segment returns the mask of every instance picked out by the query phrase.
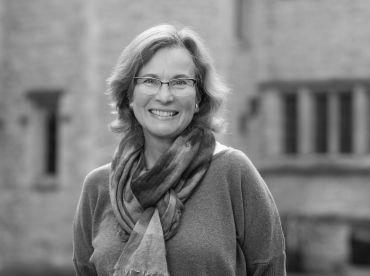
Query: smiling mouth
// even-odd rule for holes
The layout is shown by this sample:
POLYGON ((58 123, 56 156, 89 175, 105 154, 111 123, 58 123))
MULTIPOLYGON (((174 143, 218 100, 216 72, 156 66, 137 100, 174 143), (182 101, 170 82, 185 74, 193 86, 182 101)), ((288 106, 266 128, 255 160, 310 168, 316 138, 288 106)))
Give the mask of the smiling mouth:
POLYGON ((155 109, 150 109, 149 112, 157 116, 162 117, 172 117, 178 114, 178 112, 174 111, 167 111, 155 109))

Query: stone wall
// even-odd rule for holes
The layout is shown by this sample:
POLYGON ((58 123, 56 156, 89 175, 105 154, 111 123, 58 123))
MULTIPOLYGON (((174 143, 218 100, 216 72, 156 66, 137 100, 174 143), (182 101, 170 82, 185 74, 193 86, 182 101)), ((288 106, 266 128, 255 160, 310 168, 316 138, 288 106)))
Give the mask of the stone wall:
POLYGON ((124 1, 112 0, 106 1, 58 0, 1 0, 0 5, 0 61, 1 66, 0 135, 1 139, 0 184, 0 269, 17 260, 26 264, 48 263, 58 267, 69 267, 71 263, 72 220, 84 176, 92 169, 109 161, 118 140, 108 129, 108 124, 112 119, 105 91, 105 82, 121 51, 138 33, 153 25, 163 23, 173 23, 184 26, 190 25, 203 37, 215 59, 216 68, 227 79, 233 66, 237 44, 234 30, 233 3, 222 1, 192 1, 178 0, 175 5, 172 1, 124 1), (37 128, 43 115, 27 95, 36 91, 47 93, 60 93, 58 124, 58 175, 51 179, 39 173, 43 147, 43 135, 37 128))
MULTIPOLYGON (((253 145, 254 159, 273 194, 285 224, 290 225, 289 219, 285 220, 291 214, 299 215, 301 219, 297 224, 306 243, 299 245, 300 269, 322 273, 346 274, 346 267, 351 265, 350 233, 354 231, 352 218, 363 222, 369 220, 370 208, 370 176, 368 172, 369 160, 368 142, 364 141, 364 133, 368 132, 369 118, 366 114, 370 106, 365 97, 354 99, 355 120, 353 124, 360 135, 355 134, 354 152, 346 155, 336 152, 320 155, 309 150, 310 130, 307 126, 315 111, 309 103, 310 84, 317 82, 337 80, 350 80, 354 95, 357 90, 356 80, 368 81, 370 70, 368 46, 370 42, 369 28, 366 27, 370 11, 370 3, 364 0, 354 1, 341 0, 307 1, 252 1, 253 16, 251 30, 251 55, 256 65, 254 89, 260 93, 260 113, 252 120, 251 127, 252 136, 260 138, 253 145), (287 155, 282 152, 282 104, 280 90, 284 84, 301 83, 297 92, 300 104, 307 109, 298 111, 300 128, 307 137, 298 136, 303 141, 300 154, 287 155), (264 90, 259 90, 259 84, 268 82, 274 83, 264 90), (366 123, 360 118, 366 118, 366 123)), ((294 259, 295 254, 290 246, 287 258, 294 259)), ((291 231, 286 239, 291 242, 291 231)), ((370 92, 366 86, 367 97, 370 92)), ((333 124, 327 126, 332 129, 333 124)))

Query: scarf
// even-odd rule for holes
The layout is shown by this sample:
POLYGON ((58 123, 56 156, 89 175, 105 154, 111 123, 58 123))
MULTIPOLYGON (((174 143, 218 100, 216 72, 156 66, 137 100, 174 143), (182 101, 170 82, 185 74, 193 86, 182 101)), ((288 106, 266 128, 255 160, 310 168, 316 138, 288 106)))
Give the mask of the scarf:
POLYGON ((109 190, 112 207, 117 220, 126 235, 123 250, 114 267, 114 276, 168 276, 166 256, 165 241, 175 235, 179 225, 185 202, 192 194, 206 172, 211 161, 215 144, 215 140, 212 131, 194 127, 185 130, 161 156, 151 170, 145 170, 144 151, 144 139, 139 135, 123 138, 119 144, 113 157, 109 181, 109 190))

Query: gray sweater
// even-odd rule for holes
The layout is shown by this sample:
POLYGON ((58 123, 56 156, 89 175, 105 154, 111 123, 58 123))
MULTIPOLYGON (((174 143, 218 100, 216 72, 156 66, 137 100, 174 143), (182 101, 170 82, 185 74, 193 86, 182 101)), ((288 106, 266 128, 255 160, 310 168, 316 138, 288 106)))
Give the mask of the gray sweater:
MULTIPOLYGON (((285 257, 284 238, 281 227, 279 215, 273 199, 266 185, 249 159, 240 151, 230 148, 214 155, 210 166, 204 178, 191 197, 185 204, 185 208, 177 234, 166 242, 168 268, 171 276, 204 275, 220 276, 245 275, 285 275, 285 257)), ((96 169, 88 174, 84 182, 74 221, 74 251, 73 259, 77 275, 112 275, 114 271, 114 266, 123 249, 122 230, 116 220, 111 207, 109 195, 108 180, 110 166, 109 164, 96 169)))

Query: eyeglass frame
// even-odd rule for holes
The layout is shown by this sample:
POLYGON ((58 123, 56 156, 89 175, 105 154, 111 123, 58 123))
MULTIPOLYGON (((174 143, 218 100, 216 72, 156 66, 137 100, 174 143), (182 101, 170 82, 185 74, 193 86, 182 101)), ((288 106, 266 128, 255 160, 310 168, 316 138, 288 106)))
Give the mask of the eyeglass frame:
MULTIPOLYGON (((149 79, 159 81, 160 85, 160 86, 157 87, 158 91, 160 90, 163 84, 167 84, 170 90, 172 88, 173 90, 173 87, 170 86, 170 84, 172 81, 181 80, 189 80, 193 81, 193 85, 188 87, 195 87, 196 83, 197 83, 196 79, 192 78, 174 78, 167 81, 162 81, 161 79, 153 77, 133 77, 133 80, 144 79, 149 79)), ((178 89, 181 90, 183 89, 178 89)))

